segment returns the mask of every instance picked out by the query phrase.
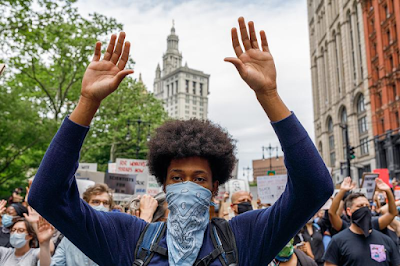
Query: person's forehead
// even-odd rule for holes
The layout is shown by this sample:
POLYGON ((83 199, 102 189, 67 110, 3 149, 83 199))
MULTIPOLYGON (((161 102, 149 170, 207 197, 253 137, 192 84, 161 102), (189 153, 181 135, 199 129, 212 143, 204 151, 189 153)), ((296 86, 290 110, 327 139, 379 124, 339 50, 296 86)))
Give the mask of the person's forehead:
POLYGON ((369 203, 368 199, 367 199, 364 197, 359 197, 355 199, 354 198, 353 203, 354 205, 367 204, 369 205, 369 203))
POLYGON ((21 221, 17 222, 13 225, 12 229, 13 228, 18 229, 26 229, 25 223, 21 221))
POLYGON ((190 157, 178 159, 172 159, 168 168, 168 172, 172 171, 176 171, 191 172, 200 171, 211 174, 211 171, 208 160, 204 158, 195 156, 197 157, 190 157))
POLYGON ((16 211, 14 207, 10 206, 7 208, 7 212, 10 213, 16 213, 16 211))
POLYGON ((245 199, 249 199, 251 198, 249 193, 245 191, 239 191, 241 192, 236 192, 232 197, 234 201, 240 201, 245 199))
POLYGON ((107 192, 104 192, 100 194, 95 194, 91 196, 90 200, 110 200, 110 198, 107 192))

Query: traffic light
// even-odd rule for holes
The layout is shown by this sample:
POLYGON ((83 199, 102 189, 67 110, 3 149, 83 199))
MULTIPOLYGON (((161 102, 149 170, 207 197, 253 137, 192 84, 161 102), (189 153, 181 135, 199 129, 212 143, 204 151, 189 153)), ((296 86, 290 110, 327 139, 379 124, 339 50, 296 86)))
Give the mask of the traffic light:
POLYGON ((275 171, 268 171, 267 174, 268 176, 275 175, 275 171))
POLYGON ((349 156, 350 160, 355 159, 356 155, 355 157, 355 152, 354 149, 356 149, 352 146, 349 146, 349 156))

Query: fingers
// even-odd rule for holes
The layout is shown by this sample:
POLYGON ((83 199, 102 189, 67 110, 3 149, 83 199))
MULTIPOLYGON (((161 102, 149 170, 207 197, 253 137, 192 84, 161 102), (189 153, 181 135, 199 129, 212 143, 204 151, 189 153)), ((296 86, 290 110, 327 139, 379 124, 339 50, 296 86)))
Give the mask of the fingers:
POLYGON ((264 30, 260 31, 261 40, 262 50, 265 52, 270 52, 266 36, 265 32, 263 31, 264 30))
POLYGON ((248 34, 245 22, 243 17, 241 17, 238 19, 242 42, 245 49, 246 50, 248 50, 252 48, 250 40, 248 34))
POLYGON ((232 43, 235 53, 237 57, 240 57, 241 54, 243 54, 242 47, 241 49, 240 43, 238 37, 237 30, 236 28, 232 28, 231 33, 232 39, 232 43))
POLYGON ((130 42, 126 42, 124 47, 122 55, 118 64, 118 68, 121 70, 123 70, 124 69, 129 58, 130 48, 130 42))
POLYGON ((129 69, 127 70, 122 70, 119 72, 118 73, 114 78, 111 85, 112 85, 112 88, 115 88, 115 90, 126 76, 133 73, 134 71, 129 69))
POLYGON ((224 61, 232 63, 237 69, 240 75, 243 76, 244 76, 245 72, 245 67, 243 63, 240 59, 231 57, 227 57, 229 58, 225 58, 224 61))
POLYGON ((249 25, 250 39, 251 44, 252 48, 257 49, 259 49, 259 47, 256 34, 255 30, 254 23, 255 22, 251 21, 247 24, 249 25))
POLYGON ((114 64, 116 64, 118 61, 121 55, 124 42, 126 34, 124 33, 126 32, 121 32, 119 35, 117 45, 116 43, 116 47, 110 61, 114 64))
MULTIPOLYGON (((94 54, 92 61, 98 61, 100 60, 101 52, 101 42, 97 42, 95 45, 95 49, 94 54)), ((26 188, 27 192, 29 188, 27 186, 26 188)))
POLYGON ((105 54, 103 60, 109 61, 110 60, 113 53, 116 39, 117 36, 114 34, 112 34, 110 41, 105 54))

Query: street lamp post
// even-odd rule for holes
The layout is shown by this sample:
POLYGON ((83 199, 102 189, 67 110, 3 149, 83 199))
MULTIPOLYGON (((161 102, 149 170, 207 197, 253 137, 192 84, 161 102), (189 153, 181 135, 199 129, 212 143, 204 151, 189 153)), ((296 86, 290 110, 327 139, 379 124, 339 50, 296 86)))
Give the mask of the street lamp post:
POLYGON ((264 152, 264 151, 268 151, 269 153, 270 169, 271 172, 272 170, 272 160, 271 162, 272 157, 272 153, 275 149, 276 151, 276 159, 278 159, 278 146, 274 147, 273 148, 271 144, 268 145, 270 146, 264 147, 266 146, 262 146, 263 157, 263 161, 265 159, 264 152))
POLYGON ((129 140, 131 136, 130 135, 130 127, 131 125, 136 123, 137 125, 137 134, 136 153, 136 159, 138 159, 140 150, 141 134, 141 125, 146 126, 147 124, 148 128, 148 132, 147 141, 149 141, 150 137, 150 130, 151 122, 143 121, 139 116, 139 119, 135 119, 135 120, 128 119, 127 122, 128 131, 126 137, 127 140, 129 140))

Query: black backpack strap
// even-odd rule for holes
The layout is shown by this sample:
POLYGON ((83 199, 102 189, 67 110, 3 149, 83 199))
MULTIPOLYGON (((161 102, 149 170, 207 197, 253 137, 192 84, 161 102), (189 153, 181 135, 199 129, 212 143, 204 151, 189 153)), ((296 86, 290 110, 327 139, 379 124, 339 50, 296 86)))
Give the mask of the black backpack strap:
POLYGON ((215 248, 210 254, 205 257, 201 259, 196 261, 195 266, 205 266, 210 264, 214 259, 218 258, 223 266, 238 266, 238 253, 235 238, 233 233, 228 222, 224 219, 220 218, 212 218, 211 223, 210 232, 212 241, 215 248))
POLYGON ((154 252, 164 256, 168 256, 168 252, 167 249, 162 247, 158 245, 166 230, 166 226, 164 222, 157 222, 155 223, 150 223, 146 225, 140 236, 136 246, 135 253, 135 260, 132 266, 144 266, 148 264, 154 255, 154 252))

